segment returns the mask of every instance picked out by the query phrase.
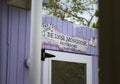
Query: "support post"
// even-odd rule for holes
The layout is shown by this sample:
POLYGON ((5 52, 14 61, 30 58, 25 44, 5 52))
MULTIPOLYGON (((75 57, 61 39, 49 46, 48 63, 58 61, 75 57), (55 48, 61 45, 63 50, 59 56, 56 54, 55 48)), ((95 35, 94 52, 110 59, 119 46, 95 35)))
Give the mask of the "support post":
POLYGON ((31 28, 30 43, 30 56, 29 61, 30 61, 29 76, 29 84, 40 84, 40 72, 41 68, 40 70, 41 52, 41 37, 42 23, 42 0, 32 0, 31 15, 31 28))

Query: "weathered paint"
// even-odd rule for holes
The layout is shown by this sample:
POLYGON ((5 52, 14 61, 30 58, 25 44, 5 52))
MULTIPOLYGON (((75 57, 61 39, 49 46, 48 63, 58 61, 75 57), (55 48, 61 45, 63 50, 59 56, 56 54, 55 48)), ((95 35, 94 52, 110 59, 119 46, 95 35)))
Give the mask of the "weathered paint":
MULTIPOLYGON (((28 11, 10 6, 7 5, 5 1, 7 0, 0 0, 0 84, 29 84, 28 81, 28 69, 24 67, 24 62, 29 56, 30 50, 29 52, 30 46, 30 11, 28 11)), ((72 23, 58 19, 57 18, 53 19, 50 17, 43 17, 43 23, 48 22, 54 23, 55 26, 59 28, 60 31, 64 31, 67 34, 71 36, 78 36, 79 34, 84 36, 85 39, 89 39, 92 36, 96 36, 94 37, 98 38, 97 34, 98 32, 95 28, 94 31, 89 28, 87 29, 79 28, 80 30, 85 30, 82 32, 76 32, 76 30, 77 29, 73 28, 73 23, 72 23), (46 19, 49 18, 49 21, 46 19)), ((86 53, 87 54, 89 54, 94 55, 93 60, 93 69, 97 69, 98 55, 98 45, 96 49, 95 48, 94 50, 92 46, 90 47, 89 47, 86 53)), ((58 50, 58 48, 54 46, 43 46, 51 49, 58 50)), ((99 81, 95 80, 94 83, 95 84, 99 81)), ((97 74, 97 71, 92 71, 96 74, 97 74)), ((98 77, 94 77, 92 78, 96 78, 98 77)))

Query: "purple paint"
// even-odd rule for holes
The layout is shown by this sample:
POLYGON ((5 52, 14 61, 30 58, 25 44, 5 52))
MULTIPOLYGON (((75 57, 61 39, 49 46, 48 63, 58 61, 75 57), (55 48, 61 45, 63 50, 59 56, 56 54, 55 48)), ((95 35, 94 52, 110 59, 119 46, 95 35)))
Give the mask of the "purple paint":
MULTIPOLYGON (((55 19, 51 18, 51 24, 54 24, 55 27, 58 28, 58 23, 57 25, 58 21, 57 23, 58 19, 57 18, 53 18, 55 19)), ((55 50, 56 48, 56 47, 51 45, 51 49, 55 50)))
MULTIPOLYGON (((68 22, 63 20, 62 29, 61 33, 62 32, 65 34, 69 33, 68 32, 68 22)), ((65 49, 63 50, 67 50, 69 49, 65 49)))
MULTIPOLYGON (((97 41, 97 45, 95 51, 95 55, 98 55, 99 53, 99 49, 98 51, 99 47, 98 40, 97 41)), ((99 38, 98 35, 98 31, 99 30, 95 29, 95 38, 99 38)))
POLYGON ((18 17, 20 12, 19 11, 17 8, 12 8, 12 13, 13 11, 12 15, 11 20, 12 18, 11 31, 12 29, 11 34, 12 32, 11 39, 11 46, 10 44, 11 48, 11 52, 10 57, 11 58, 10 63, 10 73, 9 78, 10 76, 9 80, 10 78, 9 83, 10 84, 15 84, 17 81, 17 68, 16 69, 17 65, 17 63, 18 59, 17 61, 18 51, 18 37, 19 29, 18 31, 19 25, 18 26, 19 21, 19 18, 18 17), (16 81, 12 81, 15 80, 16 80, 16 81))
POLYGON ((17 57, 17 84, 18 84, 18 83, 23 84, 23 80, 24 76, 23 71, 24 73, 23 69, 24 71, 24 65, 23 67, 24 63, 24 59, 23 61, 24 57, 25 49, 25 27, 26 15, 26 11, 25 10, 21 10, 20 8, 19 13, 19 24, 18 22, 19 26, 18 32, 19 30, 18 35, 18 45, 17 43, 18 47, 18 51, 17 55, 18 53, 17 57))
POLYGON ((85 38, 84 37, 84 32, 85 34, 84 29, 83 27, 78 27, 77 30, 78 28, 77 33, 77 37, 85 38))
POLYGON ((73 34, 73 24, 71 22, 67 24, 67 35, 72 36, 73 34))
MULTIPOLYGON (((95 53, 95 47, 91 46, 90 45, 91 49, 91 54, 94 55, 95 53)), ((89 38, 94 37, 95 37, 95 33, 93 32, 95 32, 92 28, 90 32, 91 33, 91 37, 89 38)))
MULTIPOLYGON (((63 25, 62 27, 63 21, 59 19, 57 19, 57 27, 59 31, 62 31, 63 29, 63 25)), ((55 50, 59 50, 59 49, 56 45, 55 50)))
POLYGON ((3 23, 7 23, 8 21, 7 22, 8 15, 7 17, 8 10, 7 12, 7 7, 3 1, 1 1, 0 5, 1 9, 0 7, 0 14, 1 12, 0 16, 1 14, 0 18, 1 16, 0 21, 0 69, 1 67, 0 72, 0 84, 6 84, 6 78, 7 72, 6 74, 7 70, 7 51, 8 53, 7 47, 8 49, 7 42, 7 25, 3 23))
MULTIPOLYGON (((46 18, 43 18, 44 23, 48 24, 48 23, 53 25, 51 26, 54 26, 57 30, 61 32, 61 36, 63 34, 67 36, 70 36, 70 34, 73 35, 71 34, 75 35, 73 37, 81 38, 87 41, 88 42, 91 40, 91 37, 95 37, 95 30, 92 28, 85 27, 83 26, 77 27, 77 28, 72 26, 73 24, 73 23, 63 20, 58 19, 58 20, 54 17, 46 16, 46 18), (75 31, 70 31, 73 30, 75 31)), ((64 48, 64 51, 70 52, 81 53, 86 54, 97 55, 95 54, 96 52, 95 51, 97 47, 92 45, 88 43, 88 47, 87 47, 86 51, 78 50, 77 51, 75 50, 76 51, 66 48, 64 48)), ((53 44, 47 43, 43 45, 46 49, 51 49, 58 50, 62 51, 60 50, 62 49, 56 49, 57 45, 56 47, 54 46, 59 44, 53 44)), ((59 46, 57 47, 59 48, 59 46)))
MULTIPOLYGON (((24 60, 29 58, 30 54, 30 26, 31 22, 30 24, 31 20, 30 15, 31 17, 30 11, 26 11, 26 23, 25 27, 26 25, 25 33, 26 31, 25 38, 25 50, 24 55, 25 53, 24 58, 24 60)), ((24 80, 24 84, 29 84, 28 79, 28 70, 27 67, 26 69, 24 65, 24 78, 23 76, 24 80)))
POLYGON ((73 22, 72 24, 73 26, 72 30, 72 34, 73 38, 75 36, 77 36, 77 34, 76 27, 75 29, 73 22))
POLYGON ((11 37, 12 33, 11 35, 12 28, 11 30, 12 25, 11 16, 12 18, 12 13, 10 11, 12 11, 12 7, 10 5, 9 9, 9 19, 8 17, 9 21, 9 22, 8 26, 9 24, 8 29, 8 45, 9 43, 8 50, 8 62, 7 75, 7 80, 6 78, 7 82, 6 84, 9 84, 10 72, 10 66, 11 56, 10 58, 11 52, 11 37))
POLYGON ((61 32, 63 29, 63 25, 62 27, 63 21, 59 19, 58 20, 58 27, 57 27, 61 32))
MULTIPOLYGON (((47 17, 42 17, 42 24, 46 23, 46 19, 45 18, 47 17)), ((45 46, 46 45, 42 44, 43 48, 45 48, 45 46)))
POLYGON ((0 15, 2 18, 0 20, 0 49, 2 48, 2 50, 0 50, 0 58, 3 59, 0 62, 1 71, 0 72, 0 84, 28 84, 28 69, 25 68, 24 63, 24 59, 27 59, 29 56, 30 34, 30 12, 28 12, 22 9, 16 8, 11 6, 10 5, 8 9, 8 6, 5 1, 2 0, 2 3, 0 3, 0 15), (9 13, 8 11, 9 9, 9 13))
POLYGON ((93 68, 92 72, 93 74, 92 78, 93 84, 98 84, 98 57, 96 56, 92 56, 92 70, 93 68))
MULTIPOLYGON (((52 21, 52 17, 49 16, 44 19, 46 19, 46 23, 50 23, 51 25, 52 21)), ((47 47, 45 48, 51 49, 51 45, 48 45, 44 47, 47 47)))
MULTIPOLYGON (((91 35, 90 37, 91 32, 90 34, 91 29, 89 28, 88 28, 86 33, 87 35, 86 39, 89 40, 90 40, 90 39, 91 35)), ((90 45, 87 50, 87 53, 91 53, 91 50, 90 45)))
POLYGON ((67 22, 67 34, 66 32, 67 35, 72 37, 73 35, 73 24, 71 22, 67 22))
POLYGON ((62 33, 66 34, 68 33, 68 22, 63 20, 62 27, 62 31, 60 32, 64 32, 62 33))
POLYGON ((42 17, 42 22, 44 25, 45 21, 45 17, 42 17))

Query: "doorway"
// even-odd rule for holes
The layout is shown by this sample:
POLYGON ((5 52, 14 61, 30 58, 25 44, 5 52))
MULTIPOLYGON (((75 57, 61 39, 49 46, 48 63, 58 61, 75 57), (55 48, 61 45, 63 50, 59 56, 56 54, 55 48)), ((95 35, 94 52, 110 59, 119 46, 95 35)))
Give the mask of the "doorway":
POLYGON ((56 57, 50 58, 46 58, 44 62, 43 63, 43 84, 92 84, 92 76, 93 78, 92 73, 92 56, 77 54, 70 53, 57 51, 47 50, 45 50, 45 52, 51 54, 55 56, 56 57))

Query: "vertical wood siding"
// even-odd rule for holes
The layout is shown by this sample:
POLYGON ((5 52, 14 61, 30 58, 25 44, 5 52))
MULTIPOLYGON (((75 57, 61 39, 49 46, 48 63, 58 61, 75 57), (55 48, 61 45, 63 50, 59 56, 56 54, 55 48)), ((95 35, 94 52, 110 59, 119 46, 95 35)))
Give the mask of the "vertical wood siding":
POLYGON ((14 7, 9 6, 7 5, 5 0, 0 0, 1 4, 0 2, 0 84, 28 84, 28 69, 25 68, 24 64, 25 58, 26 60, 29 56, 30 42, 30 12, 25 10, 14 7))
POLYGON ((0 80, 0 84, 6 84, 6 78, 7 72, 6 74, 7 68, 7 51, 8 53, 7 48, 8 48, 7 43, 7 25, 6 25, 8 22, 7 18, 8 20, 7 12, 8 14, 7 7, 6 5, 5 7, 5 2, 2 0, 0 2, 0 71, 1 69, 0 73, 0 77, 1 75, 0 80))
POLYGON ((28 12, 24 10, 13 7, 10 7, 9 14, 11 15, 9 25, 10 23, 9 28, 10 37, 9 41, 10 43, 8 56, 10 60, 8 62, 9 66, 8 71, 8 80, 7 78, 8 83, 6 84, 27 84, 28 78, 28 72, 25 67, 24 64, 25 59, 27 59, 29 55, 28 52, 29 54, 29 47, 30 49, 29 44, 30 40, 29 38, 30 28, 29 24, 30 26, 30 16, 29 12, 28 12))

